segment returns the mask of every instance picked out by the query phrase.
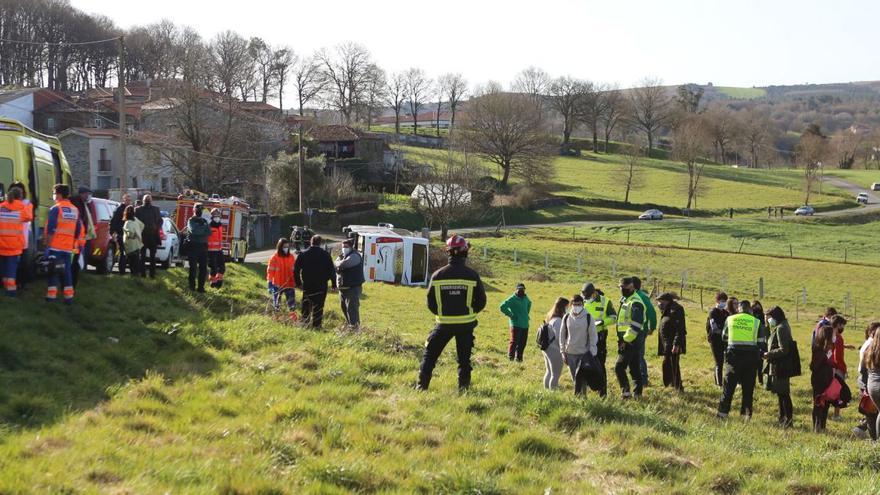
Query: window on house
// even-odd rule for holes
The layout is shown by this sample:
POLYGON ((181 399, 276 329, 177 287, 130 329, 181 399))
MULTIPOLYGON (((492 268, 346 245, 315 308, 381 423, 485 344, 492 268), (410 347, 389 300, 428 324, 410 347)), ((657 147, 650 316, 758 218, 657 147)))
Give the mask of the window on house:
POLYGON ((138 188, 138 181, 137 177, 133 177, 131 178, 132 186, 130 187, 134 188, 138 188))
POLYGON ((110 189, 112 177, 108 176, 97 176, 97 189, 102 190, 106 190, 110 189))
POLYGON ((111 161, 107 156, 107 150, 103 148, 99 149, 98 172, 112 172, 112 165, 111 161))
POLYGON ((46 126, 48 131, 53 132, 54 132, 56 125, 56 123, 55 118, 50 117, 48 118, 47 119, 46 126))
POLYGON ((161 179, 161 191, 164 192, 169 192, 169 188, 170 184, 169 178, 165 177, 164 177, 162 178, 161 179))

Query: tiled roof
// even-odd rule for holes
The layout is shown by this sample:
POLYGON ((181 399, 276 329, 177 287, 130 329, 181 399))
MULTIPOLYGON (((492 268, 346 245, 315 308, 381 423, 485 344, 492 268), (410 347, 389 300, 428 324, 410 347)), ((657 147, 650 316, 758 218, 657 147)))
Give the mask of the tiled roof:
MULTIPOLYGON (((175 137, 166 135, 143 131, 133 131, 129 136, 130 142, 154 145, 162 145, 185 146, 185 143, 175 137)), ((75 127, 63 131, 59 137, 62 137, 68 134, 76 134, 91 138, 118 138, 120 133, 118 129, 89 128, 79 127, 75 127)))

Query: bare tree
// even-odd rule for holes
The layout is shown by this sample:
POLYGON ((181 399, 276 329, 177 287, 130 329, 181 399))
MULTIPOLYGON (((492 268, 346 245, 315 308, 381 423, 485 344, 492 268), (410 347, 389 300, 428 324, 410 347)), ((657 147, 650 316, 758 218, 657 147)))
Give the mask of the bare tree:
POLYGON ((810 124, 802 134, 799 142, 796 148, 796 157, 797 161, 804 169, 804 193, 805 195, 804 204, 809 205, 812 194, 816 184, 821 180, 821 175, 823 163, 830 155, 829 139, 822 132, 819 126, 815 124, 810 124))
POLYGON ((440 77, 441 84, 445 89, 445 94, 450 112, 450 129, 454 127, 457 110, 467 92, 467 82, 460 73, 448 73, 440 77))
POLYGON ((550 84, 548 90, 548 100, 551 107, 561 116, 563 123, 562 150, 568 149, 571 135, 573 131, 585 100, 592 91, 592 84, 566 76, 554 79, 550 84))
POLYGON ((772 124, 767 117, 756 109, 749 109, 740 113, 740 141, 748 158, 750 168, 756 168, 760 166, 760 160, 763 150, 772 148, 772 124))
POLYGON ((666 91, 660 79, 646 78, 639 82, 639 86, 630 90, 630 102, 631 112, 630 117, 635 125, 639 127, 646 135, 648 147, 648 157, 652 154, 656 135, 667 122, 669 101, 666 91))
POLYGON ((248 48, 248 41, 233 31, 225 31, 218 34, 214 39, 210 47, 212 59, 212 70, 215 80, 215 87, 229 99, 234 98, 237 90, 239 95, 243 100, 248 96, 249 90, 248 86, 253 79, 252 64, 248 48))
POLYGON ((256 69, 257 86, 259 90, 259 100, 263 103, 267 103, 268 99, 277 87, 277 80, 275 66, 275 52, 273 48, 261 38, 257 37, 251 37, 248 47, 248 51, 251 58, 256 69))
POLYGON ((606 88, 600 85, 596 86, 590 84, 584 88, 584 93, 576 110, 576 119, 587 127, 591 134, 593 152, 598 152, 598 147, 599 127, 603 116, 607 110, 606 88))
POLYGON ((491 85, 483 93, 470 100, 467 113, 463 116, 462 137, 468 148, 488 161, 496 164, 502 169, 503 175, 500 185, 503 189, 507 187, 511 170, 523 166, 532 166, 536 164, 549 162, 551 151, 538 104, 528 95, 503 92, 497 85, 491 85))
POLYGON ((705 130, 704 121, 698 116, 693 116, 679 122, 673 132, 673 156, 678 160, 686 164, 688 175, 687 192, 688 196, 686 208, 697 207, 697 198, 700 188, 700 182, 705 164, 701 160, 704 156, 709 138, 705 130))
POLYGON ((470 164, 467 160, 459 160, 450 148, 447 153, 445 162, 429 167, 422 167, 423 172, 416 180, 417 186, 414 192, 413 206, 424 218, 429 227, 441 229, 441 238, 447 238, 450 226, 455 222, 468 217, 473 211, 471 191, 484 172, 479 168, 470 164))
POLYGON ((832 147, 836 152, 836 158, 838 169, 853 169, 857 156, 866 149, 866 136, 862 133, 847 129, 835 133, 831 138, 832 147))
POLYGON ((727 155, 733 143, 739 136, 740 131, 739 120, 732 110, 723 106, 717 105, 711 107, 703 114, 706 130, 712 141, 715 163, 727 164, 727 155))
POLYGON ((543 102, 543 98, 548 93, 551 82, 551 77, 543 70, 534 66, 530 66, 522 71, 516 76, 512 87, 513 91, 528 95, 540 106, 543 102))
POLYGON ((385 93, 386 103, 393 109, 395 116, 395 134, 400 135, 400 114, 407 99, 406 88, 406 76, 402 73, 394 73, 388 82, 385 93))
POLYGON ((364 95, 363 102, 366 112, 366 116, 367 130, 371 129, 373 118, 381 103, 385 98, 385 92, 387 85, 385 71, 373 63, 370 68, 364 95))
POLYGON ((700 104, 704 94, 704 89, 700 86, 693 84, 685 84, 677 87, 674 99, 679 110, 685 113, 690 113, 692 114, 699 113, 700 108, 700 104))
POLYGON ((413 119, 413 134, 418 134, 418 119, 419 113, 429 95, 431 85, 431 81, 422 69, 416 68, 409 68, 405 74, 405 90, 407 97, 409 109, 413 119))
POLYGON ((628 113, 628 101, 620 90, 616 85, 608 86, 608 88, 604 95, 605 104, 604 105, 604 111, 600 116, 600 121, 602 126, 604 138, 604 151, 608 153, 609 143, 612 133, 619 123, 627 117, 628 113))
POLYGON ((273 59, 271 69, 277 85, 279 102, 279 108, 284 112, 283 99, 284 91, 287 84, 290 71, 296 60, 296 56, 293 50, 288 47, 283 47, 273 51, 273 59))
POLYGON ((434 117, 435 121, 435 126, 436 136, 440 138, 440 123, 443 106, 443 99, 447 92, 446 86, 446 82, 442 76, 436 80, 435 94, 437 98, 436 108, 434 117))
POLYGON ((300 58, 294 63, 293 70, 293 78, 298 100, 298 107, 299 115, 303 116, 305 106, 323 92, 328 83, 319 58, 315 56, 305 58, 300 58))
POLYGON ((642 177, 641 172, 644 155, 643 149, 636 140, 629 140, 627 146, 623 146, 621 150, 623 157, 623 167, 622 172, 625 188, 624 203, 629 204, 630 193, 634 189, 642 185, 642 177))
POLYGON ((370 53, 365 47, 356 43, 349 42, 337 46, 332 52, 325 50, 319 51, 316 57, 321 62, 328 89, 328 102, 341 113, 345 124, 350 124, 359 102, 359 98, 369 80, 369 70, 372 64, 370 53))

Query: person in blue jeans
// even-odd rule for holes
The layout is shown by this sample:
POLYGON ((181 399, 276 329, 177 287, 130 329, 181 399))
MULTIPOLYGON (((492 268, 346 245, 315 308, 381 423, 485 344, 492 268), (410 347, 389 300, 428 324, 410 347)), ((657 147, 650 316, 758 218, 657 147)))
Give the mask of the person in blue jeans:
MULTIPOLYGON (((634 286, 637 294, 644 304, 645 308, 646 335, 652 335, 657 326, 657 312, 653 305, 650 297, 645 291, 641 290, 642 283, 638 277, 632 277, 634 286)), ((645 344, 647 339, 642 339, 639 343, 639 350, 640 368, 643 386, 648 387, 648 369, 645 357, 646 352, 646 348, 645 344)))

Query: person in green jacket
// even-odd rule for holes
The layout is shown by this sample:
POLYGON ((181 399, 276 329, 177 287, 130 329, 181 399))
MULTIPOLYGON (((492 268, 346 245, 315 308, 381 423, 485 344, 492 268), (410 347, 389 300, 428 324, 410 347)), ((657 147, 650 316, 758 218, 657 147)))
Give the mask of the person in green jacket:
POLYGON ((517 284, 515 293, 506 299, 500 306, 501 312, 509 318, 510 338, 508 352, 508 356, 511 361, 515 359, 519 362, 523 362, 523 353, 526 346, 528 335, 529 315, 532 303, 526 294, 526 289, 523 283, 517 284))
MULTIPOLYGON (((657 326, 657 313, 649 295, 641 289, 642 284, 640 279, 636 276, 632 277, 636 293, 644 304, 645 310, 646 334, 649 335, 653 334, 657 326)), ((648 369, 645 357, 646 350, 645 343, 647 339, 643 339, 640 343, 639 353, 640 355, 640 368, 643 386, 648 387, 648 369)))

